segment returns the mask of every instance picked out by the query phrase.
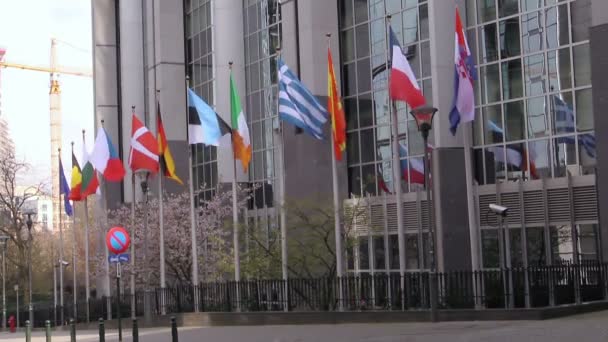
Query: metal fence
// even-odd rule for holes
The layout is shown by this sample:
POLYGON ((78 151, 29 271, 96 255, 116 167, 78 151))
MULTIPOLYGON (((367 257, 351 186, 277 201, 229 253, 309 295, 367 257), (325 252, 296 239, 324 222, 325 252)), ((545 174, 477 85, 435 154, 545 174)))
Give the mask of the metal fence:
MULTIPOLYGON (((343 310, 350 311, 373 310, 422 310, 430 308, 430 290, 431 280, 436 281, 438 292, 438 309, 473 309, 546 307, 604 300, 608 291, 608 264, 595 262, 494 270, 450 272, 432 274, 428 272, 407 272, 403 277, 394 273, 379 273, 372 275, 355 275, 339 278, 292 278, 288 280, 254 280, 202 283, 196 286, 184 285, 156 289, 150 292, 152 314, 165 314, 193 312, 197 306, 201 312, 220 312, 307 311, 328 311, 343 310)), ((91 320, 108 317, 108 297, 90 300, 89 311, 91 320)), ((54 309, 52 305, 35 305, 35 324, 40 327, 46 319, 54 321, 54 309)), ((74 316, 79 322, 86 321, 86 302, 78 302, 76 315, 72 303, 65 303, 64 316, 66 320, 74 316)), ((131 294, 121 295, 120 308, 122 317, 131 317, 131 294)), ((144 292, 135 292, 135 310, 137 316, 144 316, 144 292)), ((116 298, 111 298, 111 312, 115 318, 118 307, 116 298)), ((27 311, 22 309, 21 320, 27 319, 27 311)))

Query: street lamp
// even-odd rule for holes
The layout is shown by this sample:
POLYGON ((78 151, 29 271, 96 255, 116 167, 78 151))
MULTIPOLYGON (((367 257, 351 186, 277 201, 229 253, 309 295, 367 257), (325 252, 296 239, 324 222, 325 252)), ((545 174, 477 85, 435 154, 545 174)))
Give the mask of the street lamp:
POLYGON ((6 327, 6 290, 5 286, 6 276, 6 265, 5 261, 6 253, 6 249, 9 237, 3 234, 0 238, 0 247, 2 250, 2 328, 5 329, 6 327))
MULTIPOLYGON (((512 308, 514 303, 512 277, 508 277, 506 273, 511 271, 511 264, 508 252, 510 245, 507 237, 508 227, 508 222, 506 219, 510 208, 501 205, 492 203, 487 208, 499 218, 499 259, 503 274, 503 288, 505 299, 505 304, 512 308), (505 280, 508 278, 508 282, 505 280)), ((526 286, 526 295, 528 292, 527 279, 525 282, 526 286)))
POLYGON ((145 268, 144 291, 144 317, 146 322, 150 322, 152 313, 151 302, 151 295, 149 287, 149 273, 147 269, 148 265, 148 251, 149 247, 148 224, 148 197, 149 191, 148 178, 151 173, 146 173, 142 180, 140 184, 144 198, 144 240, 143 263, 145 268))
POLYGON ((27 219, 26 223, 28 230, 28 242, 29 246, 28 251, 28 272, 29 302, 28 306, 29 316, 29 320, 33 327, 34 321, 33 309, 32 296, 32 259, 31 255, 32 245, 32 234, 31 229, 32 231, 33 222, 31 217, 33 213, 27 213, 27 219))
POLYGON ((429 226, 429 232, 430 280, 429 287, 431 318, 432 321, 437 321, 437 292, 435 250, 435 239, 433 226, 431 198, 430 181, 431 163, 430 163, 428 143, 429 132, 432 128, 432 124, 434 116, 438 109, 430 106, 420 106, 410 111, 416 122, 418 129, 422 136, 424 145, 424 174, 427 199, 427 211, 429 226))

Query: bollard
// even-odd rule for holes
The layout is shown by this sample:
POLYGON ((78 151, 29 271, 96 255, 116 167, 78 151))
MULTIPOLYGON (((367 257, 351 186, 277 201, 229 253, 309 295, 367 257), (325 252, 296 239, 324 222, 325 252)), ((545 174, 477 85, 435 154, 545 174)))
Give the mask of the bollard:
POLYGON ((172 342, 178 342, 178 333, 177 328, 176 319, 173 315, 171 318, 171 328, 172 342))
POLYGON ((26 326, 26 342, 31 342, 31 325, 29 320, 26 320, 25 324, 26 326))
POLYGON ((46 342, 51 342, 51 324, 50 320, 46 320, 45 322, 45 326, 46 342))
POLYGON ((138 325, 137 320, 135 317, 132 321, 132 342, 137 342, 139 341, 138 330, 138 325))
POLYGON ((105 342, 105 326, 103 318, 99 318, 99 342, 105 342))
POLYGON ((76 342, 76 327, 74 318, 69 320, 70 328, 70 341, 72 342, 76 342))

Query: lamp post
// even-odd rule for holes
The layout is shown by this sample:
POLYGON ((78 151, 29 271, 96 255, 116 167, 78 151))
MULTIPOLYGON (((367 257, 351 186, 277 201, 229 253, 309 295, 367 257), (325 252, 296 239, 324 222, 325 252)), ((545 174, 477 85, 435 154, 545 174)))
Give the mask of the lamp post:
POLYGON ((6 265, 5 261, 6 253, 6 249, 9 237, 3 234, 0 238, 0 247, 2 250, 2 328, 5 329, 6 327, 6 289, 5 285, 6 279, 6 265))
MULTIPOLYGON (((513 295, 513 287, 511 273, 511 262, 509 257, 510 243, 507 236, 508 232, 508 223, 507 219, 509 208, 501 205, 492 203, 493 204, 489 204, 489 210, 495 214, 499 220, 499 262, 503 276, 503 289, 505 300, 505 307, 513 307, 514 300, 513 295)), ((527 288, 525 293, 528 293, 527 288)), ((527 287, 527 281, 526 283, 526 289, 527 287)))
POLYGON ((435 240, 432 213, 434 212, 431 202, 430 178, 431 166, 429 154, 428 143, 429 132, 432 128, 432 123, 434 116, 438 109, 430 106, 421 106, 410 111, 410 113, 415 119, 418 129, 422 136, 424 144, 424 174, 427 199, 427 208, 429 231, 429 252, 430 272, 429 287, 431 318, 432 321, 437 321, 437 282, 435 252, 435 240))
POLYGON ((27 219, 26 223, 28 230, 28 246, 29 244, 28 253, 28 282, 29 292, 28 297, 29 295, 28 302, 29 320, 33 326, 34 322, 32 295, 32 259, 31 255, 32 245, 32 234, 31 230, 33 225, 32 217, 32 213, 27 213, 27 219))
POLYGON ((148 180, 150 173, 146 173, 141 183, 141 187, 144 198, 144 240, 143 263, 144 270, 145 274, 144 279, 144 318, 146 322, 150 322, 152 314, 151 301, 151 295, 149 287, 149 281, 148 260, 147 262, 149 244, 148 229, 148 195, 149 191, 148 180))

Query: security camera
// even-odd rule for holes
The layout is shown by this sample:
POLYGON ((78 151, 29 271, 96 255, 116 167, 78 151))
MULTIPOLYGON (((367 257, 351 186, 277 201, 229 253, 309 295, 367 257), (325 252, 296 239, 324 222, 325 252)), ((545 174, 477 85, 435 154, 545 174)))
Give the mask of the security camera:
POLYGON ((503 217, 505 217, 507 214, 509 209, 506 207, 496 204, 489 204, 489 209, 494 213, 503 217))
POLYGON ((59 260, 60 263, 64 266, 68 266, 69 264, 70 263, 64 260, 59 260))

